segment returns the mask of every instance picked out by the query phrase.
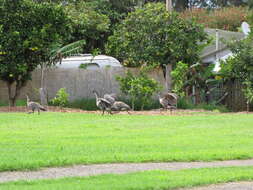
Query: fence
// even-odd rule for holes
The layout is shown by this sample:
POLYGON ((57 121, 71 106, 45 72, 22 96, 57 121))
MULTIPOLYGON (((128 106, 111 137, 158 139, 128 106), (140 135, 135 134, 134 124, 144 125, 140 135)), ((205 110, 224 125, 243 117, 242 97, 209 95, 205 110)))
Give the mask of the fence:
POLYGON ((244 111, 247 109, 246 100, 242 90, 243 88, 243 86, 240 81, 236 80, 237 81, 231 81, 225 84, 224 83, 220 83, 216 86, 215 90, 211 93, 210 97, 212 101, 215 100, 222 100, 221 103, 225 105, 231 110, 234 111, 244 111))
MULTIPOLYGON (((123 76, 128 69, 135 74, 139 72, 139 69, 135 68, 109 67, 108 68, 95 70, 77 69, 78 68, 66 69, 61 68, 51 69, 47 69, 45 72, 45 77, 44 84, 48 97, 48 99, 52 99, 60 88, 65 88, 70 95, 70 101, 83 98, 95 98, 91 90, 96 90, 100 94, 111 93, 115 93, 120 94, 120 90, 119 85, 115 78, 118 75, 123 76)), ((39 90, 41 82, 41 70, 37 70, 32 73, 32 81, 28 82, 27 87, 23 88, 19 99, 25 99, 25 94, 28 93, 33 100, 39 100, 39 90)), ((153 69, 148 75, 152 78, 159 82, 160 85, 165 88, 165 82, 162 70, 160 69, 153 69)), ((0 101, 8 101, 8 93, 6 85, 0 81, 0 101)))

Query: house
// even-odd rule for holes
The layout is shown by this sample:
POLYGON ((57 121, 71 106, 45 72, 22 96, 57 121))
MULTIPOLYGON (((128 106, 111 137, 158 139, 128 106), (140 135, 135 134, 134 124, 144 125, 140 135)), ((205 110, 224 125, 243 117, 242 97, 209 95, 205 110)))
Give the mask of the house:
POLYGON ((204 50, 202 51, 200 56, 203 63, 214 63, 215 65, 214 71, 216 71, 216 72, 220 69, 219 64, 220 66, 219 60, 224 60, 228 58, 230 56, 232 56, 232 52, 230 50, 226 45, 224 41, 239 40, 245 38, 245 34, 241 32, 236 32, 228 31, 217 29, 211 29, 207 28, 209 29, 205 29, 205 32, 215 40, 212 40, 211 44, 204 48, 204 50))

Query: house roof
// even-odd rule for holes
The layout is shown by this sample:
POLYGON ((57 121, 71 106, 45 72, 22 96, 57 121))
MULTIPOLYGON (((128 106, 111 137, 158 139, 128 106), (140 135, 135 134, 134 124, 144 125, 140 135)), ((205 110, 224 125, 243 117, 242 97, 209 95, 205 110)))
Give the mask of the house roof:
POLYGON ((243 33, 239 32, 234 32, 222 30, 219 29, 218 31, 219 33, 219 48, 220 49, 216 50, 216 29, 214 29, 206 28, 205 31, 207 34, 213 38, 212 42, 206 47, 204 49, 201 53, 200 57, 203 58, 204 58, 218 52, 227 48, 226 44, 224 44, 223 40, 228 41, 235 40, 239 40, 244 38, 245 36, 243 33))

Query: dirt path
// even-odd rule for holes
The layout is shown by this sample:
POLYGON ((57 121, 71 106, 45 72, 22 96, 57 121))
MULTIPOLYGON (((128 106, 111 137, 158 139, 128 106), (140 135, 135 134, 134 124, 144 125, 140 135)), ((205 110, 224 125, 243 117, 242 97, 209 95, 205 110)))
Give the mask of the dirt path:
POLYGON ((249 160, 236 160, 226 161, 204 162, 181 162, 159 163, 137 163, 109 164, 85 165, 80 165, 68 167, 54 168, 47 168, 37 171, 32 171, 20 172, 22 171, 14 172, 0 172, 0 183, 11 181, 22 180, 48 179, 53 179, 58 178, 80 176, 88 176, 113 173, 114 174, 122 174, 132 172, 142 171, 149 170, 175 170, 195 168, 215 167, 236 166, 253 166, 253 159, 249 160))
POLYGON ((213 185, 202 187, 197 187, 189 189, 185 189, 185 188, 179 190, 253 190, 253 182, 232 182, 234 183, 221 184, 217 185, 213 185))

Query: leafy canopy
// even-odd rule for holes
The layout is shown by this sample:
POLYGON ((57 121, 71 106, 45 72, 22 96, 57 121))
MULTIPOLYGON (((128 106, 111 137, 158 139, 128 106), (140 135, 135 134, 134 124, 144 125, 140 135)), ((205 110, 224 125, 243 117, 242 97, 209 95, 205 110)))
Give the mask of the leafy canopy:
POLYGON ((13 1, 5 0, 0 0, 0 68, 0 79, 6 82, 9 88, 9 99, 12 99, 13 103, 19 94, 21 88, 25 85, 27 81, 31 79, 31 72, 42 63, 53 63, 49 61, 52 54, 51 50, 63 43, 66 38, 68 38, 67 34, 69 30, 69 20, 60 5, 45 3, 39 3, 28 0, 17 0, 13 1), (16 81, 16 91, 12 98, 11 96, 10 86, 16 81))
POLYGON ((142 8, 130 13, 126 18, 116 29, 113 35, 109 39, 106 48, 107 53, 116 57, 122 61, 125 66, 133 67, 137 67, 144 63, 149 64, 161 65, 171 63, 175 63, 179 61, 182 61, 188 64, 196 63, 199 59, 199 53, 203 46, 199 42, 205 42, 207 36, 202 27, 191 20, 183 20, 176 13, 170 14, 165 10, 164 4, 160 3, 151 3, 146 5, 142 8))

